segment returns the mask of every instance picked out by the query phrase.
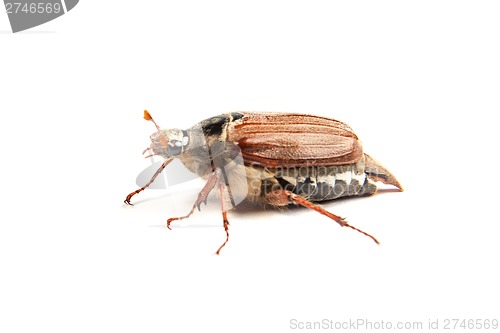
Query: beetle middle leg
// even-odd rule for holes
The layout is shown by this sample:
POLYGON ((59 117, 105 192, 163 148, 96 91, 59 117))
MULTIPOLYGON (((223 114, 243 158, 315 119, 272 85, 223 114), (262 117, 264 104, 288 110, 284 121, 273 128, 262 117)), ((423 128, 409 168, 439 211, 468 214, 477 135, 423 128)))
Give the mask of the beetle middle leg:
POLYGON ((172 221, 178 220, 182 220, 188 218, 193 214, 195 209, 198 208, 199 212, 201 210, 200 207, 202 203, 206 204, 208 196, 213 189, 217 184, 221 176, 221 171, 217 168, 210 176, 207 181, 203 188, 199 193, 197 199, 189 213, 187 215, 179 217, 169 218, 167 221, 167 228, 171 230, 170 225, 172 221))
POLYGON ((336 222, 342 227, 347 227, 357 231, 367 236, 372 239, 375 243, 380 244, 376 238, 369 234, 347 223, 344 218, 341 217, 329 212, 320 206, 311 202, 304 198, 290 191, 284 190, 278 190, 267 193, 265 197, 266 202, 274 206, 283 206, 287 205, 291 203, 297 204, 316 211, 330 218, 336 222))
POLYGON ((225 204, 224 193, 225 185, 223 181, 222 173, 222 169, 216 169, 210 176, 207 181, 205 185, 198 195, 197 199, 189 213, 185 216, 170 218, 167 221, 167 228, 171 229, 170 225, 172 221, 178 220, 182 220, 190 217, 194 212, 197 207, 199 211, 202 202, 206 204, 209 193, 217 186, 220 192, 221 208, 222 210, 223 224, 226 235, 226 239, 222 245, 217 249, 216 254, 218 255, 223 247, 225 246, 229 239, 229 222, 227 218, 227 213, 225 204))
POLYGON ((224 229, 226 233, 226 239, 223 244, 219 247, 215 254, 219 255, 221 249, 225 246, 229 239, 229 222, 227 218, 227 211, 225 206, 224 191, 225 186, 223 182, 219 179, 218 183, 219 185, 220 196, 221 203, 221 207, 223 219, 223 223, 224 229))

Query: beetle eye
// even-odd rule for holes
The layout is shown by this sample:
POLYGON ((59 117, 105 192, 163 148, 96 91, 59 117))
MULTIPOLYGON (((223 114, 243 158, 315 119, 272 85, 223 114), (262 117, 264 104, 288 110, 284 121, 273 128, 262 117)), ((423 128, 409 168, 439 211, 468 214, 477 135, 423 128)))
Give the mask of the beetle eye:
POLYGON ((171 141, 172 145, 173 146, 169 145, 167 147, 167 151, 170 156, 175 156, 180 154, 182 150, 182 142, 177 140, 173 141, 171 141))

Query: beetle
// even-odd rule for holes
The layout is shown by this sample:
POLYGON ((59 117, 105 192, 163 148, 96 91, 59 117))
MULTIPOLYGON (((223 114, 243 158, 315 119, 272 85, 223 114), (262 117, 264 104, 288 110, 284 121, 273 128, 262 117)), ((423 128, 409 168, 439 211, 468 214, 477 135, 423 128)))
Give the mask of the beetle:
POLYGON ((128 195, 124 201, 128 205, 132 205, 131 198, 146 189, 174 158, 179 158, 186 168, 207 180, 191 210, 184 216, 170 218, 166 221, 168 229, 173 221, 186 219, 207 200, 209 193, 215 188, 220 197, 223 225, 227 237, 215 254, 219 254, 229 239, 229 222, 227 217, 228 205, 235 206, 235 197, 243 198, 252 203, 275 207, 285 207, 289 205, 300 205, 316 211, 332 219, 342 227, 348 227, 367 236, 379 244, 375 237, 349 224, 345 219, 326 210, 316 203, 344 197, 372 195, 377 191, 377 182, 388 184, 403 192, 402 186, 388 170, 364 152, 357 136, 350 126, 340 121, 326 117, 295 113, 257 112, 231 112, 206 119, 186 130, 160 128, 146 109, 143 118, 153 122, 158 130, 150 136, 151 144, 144 152, 150 151, 152 156, 158 155, 166 159, 147 184, 128 195))

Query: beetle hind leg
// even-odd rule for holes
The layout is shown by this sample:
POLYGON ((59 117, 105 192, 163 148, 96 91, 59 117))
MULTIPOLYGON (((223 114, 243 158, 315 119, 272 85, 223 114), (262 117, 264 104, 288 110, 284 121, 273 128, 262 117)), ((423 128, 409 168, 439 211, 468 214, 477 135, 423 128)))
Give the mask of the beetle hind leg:
POLYGON ((351 229, 355 230, 372 239, 375 243, 380 244, 376 238, 369 234, 347 223, 345 219, 341 217, 329 212, 320 206, 311 202, 304 198, 290 191, 284 190, 277 190, 266 194, 265 199, 268 204, 275 206, 283 206, 287 205, 291 203, 297 204, 316 211, 317 212, 330 218, 336 222, 342 227, 347 227, 351 229))

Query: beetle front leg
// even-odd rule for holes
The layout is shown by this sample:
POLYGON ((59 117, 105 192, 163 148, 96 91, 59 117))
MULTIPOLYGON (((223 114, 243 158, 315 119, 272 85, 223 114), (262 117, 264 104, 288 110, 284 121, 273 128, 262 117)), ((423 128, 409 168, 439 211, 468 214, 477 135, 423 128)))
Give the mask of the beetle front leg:
POLYGON ((291 203, 298 204, 305 207, 316 211, 330 218, 336 222, 342 227, 347 227, 357 231, 372 239, 375 243, 380 244, 376 238, 369 234, 347 223, 344 218, 341 217, 329 212, 320 206, 311 202, 304 198, 292 192, 285 190, 277 190, 272 192, 271 192, 266 195, 266 201, 270 204, 276 206, 283 206, 287 205, 291 203))
POLYGON ((165 168, 172 160, 173 159, 168 159, 164 161, 164 162, 160 167, 155 173, 147 184, 135 191, 127 195, 126 199, 124 201, 125 204, 129 205, 133 205, 130 201, 133 196, 143 191, 144 190, 153 183, 156 178, 165 168))

